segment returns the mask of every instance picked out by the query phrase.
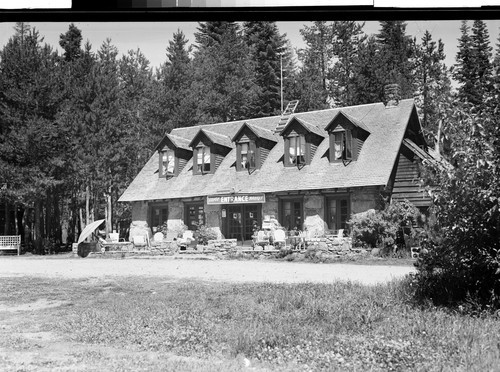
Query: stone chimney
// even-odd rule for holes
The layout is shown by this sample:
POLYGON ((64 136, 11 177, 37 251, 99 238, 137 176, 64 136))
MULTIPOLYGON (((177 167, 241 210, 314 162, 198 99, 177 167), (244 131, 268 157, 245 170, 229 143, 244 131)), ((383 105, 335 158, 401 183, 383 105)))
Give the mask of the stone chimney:
POLYGON ((384 86, 384 103, 387 109, 388 108, 394 107, 398 106, 401 94, 400 92, 400 88, 399 84, 389 84, 384 86))

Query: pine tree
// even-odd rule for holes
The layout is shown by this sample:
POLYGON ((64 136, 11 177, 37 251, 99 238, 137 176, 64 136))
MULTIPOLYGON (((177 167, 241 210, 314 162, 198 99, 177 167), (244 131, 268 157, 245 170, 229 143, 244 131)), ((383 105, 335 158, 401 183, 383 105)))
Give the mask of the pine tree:
POLYGON ((458 47, 458 51, 456 55, 456 63, 453 70, 453 77, 460 85, 458 89, 458 94, 461 101, 470 101, 474 94, 473 89, 474 84, 473 81, 473 68, 472 63, 473 59, 472 54, 472 41, 470 35, 469 36, 470 29, 465 19, 461 24, 460 30, 461 36, 458 40, 459 42, 458 47))
POLYGON ((480 20, 474 20, 472 28, 471 44, 472 50, 472 72, 474 95, 471 103, 478 105, 482 104, 490 89, 492 75, 491 54, 492 48, 490 44, 488 31, 485 22, 480 20))
MULTIPOLYGON (((381 21, 381 29, 377 37, 377 41, 379 45, 379 56, 382 60, 380 66, 382 72, 378 73, 384 77, 384 85, 395 83, 400 86, 401 94, 401 98, 412 98, 415 90, 415 87, 413 79, 414 67, 412 62, 414 57, 415 51, 414 41, 406 33, 406 23, 403 21, 381 21)), ((378 89, 384 90, 383 86, 378 89)))
POLYGON ((444 49, 444 45, 440 39, 437 44, 433 41, 430 32, 426 31, 423 36, 421 42, 417 47, 417 65, 415 78, 417 83, 418 93, 416 99, 421 117, 421 123, 426 137, 432 144, 436 143, 438 149, 440 144, 435 142, 442 140, 441 131, 443 130, 439 126, 442 121, 444 111, 443 107, 451 93, 451 83, 447 73, 447 69, 444 63, 445 58, 444 49))
POLYGON ((68 133, 67 129, 58 125, 56 118, 62 98, 63 86, 57 63, 59 56, 47 45, 41 45, 42 40, 37 31, 22 23, 18 23, 15 28, 16 32, 3 49, 0 56, 0 121, 2 125, 0 141, 0 179, 5 180, 8 187, 7 192, 3 192, 3 196, 23 204, 28 207, 34 207, 35 213, 34 229, 33 233, 36 251, 42 253, 42 241, 48 237, 60 241, 60 233, 57 229, 58 211, 55 204, 46 200, 55 200, 53 196, 58 195, 66 170, 66 155, 68 151, 66 139, 68 133))
POLYGON ((305 26, 300 32, 306 44, 306 48, 299 51, 299 57, 304 65, 310 72, 314 71, 319 74, 321 81, 321 86, 324 91, 328 91, 328 74, 329 64, 334 55, 333 48, 333 34, 332 25, 327 23, 326 21, 315 21, 312 26, 305 26))
POLYGON ((80 30, 72 23, 71 23, 68 30, 65 34, 61 34, 59 42, 60 46, 64 49, 64 57, 66 61, 71 61, 76 59, 80 57, 81 53, 81 49, 82 35, 80 30))
MULTIPOLYGON (((275 22, 257 21, 252 21, 243 23, 244 37, 245 41, 250 49, 251 59, 255 62, 256 70, 256 83, 260 90, 257 100, 253 103, 254 107, 255 116, 266 116, 280 113, 281 109, 280 97, 281 77, 280 69, 283 69, 283 60, 287 58, 286 40, 284 36, 280 34, 275 22)), ((284 77, 285 79, 288 71, 284 68, 284 77)))
POLYGON ((221 36, 227 32, 231 33, 235 33, 239 30, 239 26, 235 22, 223 21, 209 21, 207 22, 200 22, 198 29, 197 27, 198 32, 195 32, 195 41, 198 48, 209 47, 213 45, 221 42, 221 36))
POLYGON ((353 62, 352 97, 352 104, 362 104, 378 102, 382 102, 384 99, 383 87, 387 82, 386 70, 384 66, 385 58, 381 55, 378 42, 374 36, 370 36, 366 41, 359 46, 357 59, 353 62))
POLYGON ((158 87, 162 92, 162 97, 158 97, 162 102, 163 109, 160 115, 165 115, 164 126, 161 136, 167 131, 180 126, 190 126, 196 124, 195 119, 191 114, 195 109, 191 97, 190 87, 193 81, 193 69, 190 54, 192 48, 187 46, 188 41, 182 31, 178 30, 174 35, 167 48, 167 61, 161 66, 158 77, 161 83, 158 87))
POLYGON ((193 61, 194 71, 194 80, 192 86, 192 100, 197 103, 197 118, 204 123, 209 123, 242 119, 251 117, 256 114, 252 111, 251 103, 255 101, 258 91, 255 75, 255 67, 250 57, 250 51, 237 31, 231 27, 227 27, 217 42, 208 46, 204 45, 198 49, 193 61))
POLYGON ((360 47, 367 37, 363 32, 364 24, 359 24, 353 21, 335 21, 332 26, 333 42, 333 53, 336 59, 335 63, 328 73, 331 82, 329 90, 331 98, 335 105, 342 106, 347 106, 355 104, 353 81, 356 61, 358 57, 360 47))

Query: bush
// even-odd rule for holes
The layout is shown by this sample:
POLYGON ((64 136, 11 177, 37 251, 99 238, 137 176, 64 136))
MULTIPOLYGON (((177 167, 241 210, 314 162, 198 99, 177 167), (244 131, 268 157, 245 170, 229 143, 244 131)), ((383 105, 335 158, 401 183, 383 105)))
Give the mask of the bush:
POLYGON ((195 232, 195 238, 197 239, 198 243, 198 244, 207 245, 209 240, 216 240, 218 236, 217 232, 212 229, 212 228, 205 225, 198 225, 198 229, 195 232))
POLYGON ((453 155, 451 159, 455 168, 431 166, 433 183, 440 185, 440 191, 433 194, 435 207, 437 229, 428 232, 432 238, 417 262, 417 273, 415 280, 417 300, 431 300, 434 304, 450 306, 473 304, 481 310, 500 309, 500 225, 499 206, 500 202, 499 125, 494 112, 489 113, 485 111, 475 115, 466 116, 469 111, 463 106, 454 111, 465 117, 453 118, 453 155))
POLYGON ((379 211, 371 210, 362 213, 354 214, 349 222, 353 237, 357 242, 358 245, 383 248, 384 247, 392 247, 397 242, 398 232, 405 226, 410 228, 410 237, 414 239, 417 235, 417 230, 413 227, 416 225, 422 225, 423 222, 421 214, 417 208, 406 200, 402 202, 395 202, 387 206, 386 209, 379 211))

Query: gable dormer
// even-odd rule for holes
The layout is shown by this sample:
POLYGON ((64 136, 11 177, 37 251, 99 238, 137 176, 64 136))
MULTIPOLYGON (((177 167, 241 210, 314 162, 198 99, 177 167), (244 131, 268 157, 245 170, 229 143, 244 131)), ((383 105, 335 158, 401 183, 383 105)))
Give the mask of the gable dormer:
POLYGON ((159 166, 158 171, 159 177, 175 177, 180 173, 192 155, 191 149, 189 146, 189 140, 172 134, 167 134, 160 142, 156 148, 159 155, 159 166))
POLYGON ((277 142, 276 136, 269 130, 245 122, 240 128, 233 138, 232 140, 236 145, 236 170, 241 171, 246 170, 251 171, 260 168, 266 159, 270 151, 277 142))
POLYGON ((232 147, 231 139, 227 136, 204 129, 200 129, 189 145, 193 152, 193 174, 207 174, 214 173, 226 155, 231 151, 232 147))
POLYGON ((284 139, 284 166, 302 166, 310 164, 320 143, 325 138, 325 133, 316 126, 296 117, 292 117, 280 134, 284 139))
POLYGON ((325 128, 329 135, 330 146, 329 147, 329 156, 330 162, 338 162, 353 161, 357 160, 363 144, 370 132, 365 124, 344 112, 339 111, 325 128))

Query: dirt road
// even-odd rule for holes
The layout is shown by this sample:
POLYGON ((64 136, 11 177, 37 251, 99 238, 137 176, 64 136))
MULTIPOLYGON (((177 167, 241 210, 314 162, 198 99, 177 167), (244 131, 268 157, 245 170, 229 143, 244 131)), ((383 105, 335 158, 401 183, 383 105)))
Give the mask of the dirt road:
POLYGON ((263 261, 254 261, 194 260, 166 258, 156 259, 103 259, 19 257, 0 256, 0 277, 13 276, 30 276, 80 278, 98 278, 114 276, 158 276, 184 279, 188 278, 232 282, 258 282, 291 283, 306 282, 329 283, 340 280, 357 282, 370 285, 387 282, 394 278, 400 278, 413 271, 413 267, 405 266, 395 266, 348 264, 324 264, 289 262, 263 261))

